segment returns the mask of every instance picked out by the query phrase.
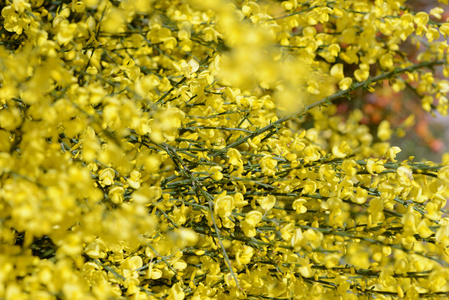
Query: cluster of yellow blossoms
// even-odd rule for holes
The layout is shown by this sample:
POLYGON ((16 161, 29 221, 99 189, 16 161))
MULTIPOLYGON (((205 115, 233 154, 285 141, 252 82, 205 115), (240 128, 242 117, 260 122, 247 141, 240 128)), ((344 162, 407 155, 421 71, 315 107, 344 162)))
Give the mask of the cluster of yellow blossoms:
POLYGON ((449 156, 444 156, 442 166, 430 162, 398 161, 399 148, 389 145, 390 136, 397 130, 384 120, 376 133, 360 123, 363 115, 356 109, 346 120, 337 114, 333 101, 360 101, 358 90, 373 91, 387 80, 394 91, 409 89, 421 97, 424 110, 448 114, 449 71, 448 48, 449 23, 442 19, 443 8, 434 8, 429 13, 412 11, 403 0, 310 0, 266 1, 228 0, 85 0, 75 1, 7 0, 2 2, 0 25, 0 299, 307 299, 389 299, 446 298, 449 294, 449 218, 445 209, 449 188, 449 156), (409 47, 419 47, 418 57, 407 56, 409 47))

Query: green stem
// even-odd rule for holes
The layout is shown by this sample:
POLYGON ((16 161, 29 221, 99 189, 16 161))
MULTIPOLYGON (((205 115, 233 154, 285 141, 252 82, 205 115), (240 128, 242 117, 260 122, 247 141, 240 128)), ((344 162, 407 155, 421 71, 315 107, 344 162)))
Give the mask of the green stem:
MULTIPOLYGON (((321 100, 306 106, 298 111, 287 115, 268 125, 226 146, 226 149, 235 148, 244 143, 249 139, 260 135, 270 130, 291 119, 299 116, 306 113, 313 108, 321 106, 327 103, 331 103, 337 99, 350 94, 350 93, 363 87, 365 87, 373 83, 387 79, 396 75, 401 74, 407 72, 412 72, 415 70, 423 68, 446 64, 446 60, 438 60, 434 61, 428 61, 413 65, 404 68, 398 69, 394 69, 393 71, 381 74, 371 78, 365 81, 354 84, 349 88, 345 90, 342 90, 330 96, 326 97, 321 100)), ((216 158, 220 153, 216 153, 211 156, 216 158)))

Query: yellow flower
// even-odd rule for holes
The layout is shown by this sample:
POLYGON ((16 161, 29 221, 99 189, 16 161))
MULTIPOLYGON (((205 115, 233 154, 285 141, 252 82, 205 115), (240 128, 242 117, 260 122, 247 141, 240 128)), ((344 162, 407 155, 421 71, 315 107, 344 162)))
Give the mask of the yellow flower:
POLYGON ((267 155, 263 157, 260 163, 262 169, 262 173, 265 175, 270 176, 274 176, 276 172, 277 161, 270 156, 271 155, 267 155))
POLYGON ((143 261, 141 257, 139 256, 133 256, 128 258, 123 261, 122 262, 120 266, 121 269, 132 270, 134 270, 142 267, 143 263, 143 261))
POLYGON ((108 196, 113 203, 118 204, 122 203, 124 199, 124 193, 125 191, 123 187, 117 186, 113 186, 109 191, 108 196))
POLYGON ((163 274, 161 270, 157 268, 154 267, 154 264, 150 264, 146 274, 145 276, 147 279, 151 279, 155 280, 161 278, 163 274))
POLYGON ((440 26, 440 31, 444 36, 446 39, 448 35, 449 37, 449 23, 445 23, 440 26))
POLYGON ((409 183, 414 180, 413 173, 411 169, 406 166, 400 166, 396 171, 398 175, 398 179, 401 184, 407 185, 411 184, 409 183))
POLYGON ((388 70, 392 68, 394 63, 393 61, 393 57, 391 53, 387 53, 383 55, 382 55, 379 60, 381 67, 388 70))
POLYGON ((266 197, 261 197, 257 198, 257 201, 262 208, 263 209, 266 211, 271 210, 274 206, 276 203, 276 197, 272 195, 270 195, 266 197))
POLYGON ((240 225, 244 233, 247 237, 252 237, 256 236, 256 232, 255 227, 257 224, 261 222, 263 216, 261 212, 254 210, 246 214, 245 220, 240 222, 240 225))
POLYGON ((237 251, 236 256, 236 260, 238 265, 246 265, 250 263, 251 261, 251 259, 254 254, 254 248, 244 245, 242 250, 237 251))
POLYGON ((368 194, 368 192, 367 190, 362 188, 359 186, 356 189, 356 194, 353 195, 351 199, 351 201, 356 202, 354 203, 362 204, 366 202, 368 194))
POLYGON ((196 245, 199 239, 198 235, 194 230, 187 228, 180 228, 177 232, 181 240, 183 240, 187 245, 192 246, 196 245))
POLYGON ((355 70, 354 75, 354 76, 357 80, 357 81, 361 82, 366 80, 369 76, 369 65, 367 64, 360 64, 359 67, 359 69, 355 70))
POLYGON ((248 224, 252 226, 256 226, 259 222, 261 222, 263 216, 261 212, 254 210, 253 210, 246 214, 245 220, 248 224))
POLYGON ((345 160, 342 162, 341 169, 343 170, 347 177, 351 178, 357 174, 357 167, 356 169, 357 163, 353 160, 345 160))
POLYGON ((105 15, 102 25, 103 30, 104 30, 109 33, 114 33, 119 32, 124 30, 125 18, 124 11, 114 7, 110 8, 105 15))
POLYGON ((141 174, 139 171, 135 170, 133 170, 130 175, 130 176, 127 180, 128 184, 134 189, 138 189, 140 186, 140 182, 141 174))
POLYGON ((309 258, 299 258, 298 260, 298 264, 301 266, 298 269, 300 273, 303 277, 308 278, 312 277, 314 273, 313 269, 310 267, 314 264, 310 263, 310 262, 309 258))
POLYGON ((238 192, 234 194, 235 205, 237 208, 241 208, 247 205, 248 203, 248 201, 245 201, 243 194, 239 192, 238 192))
POLYGON ((380 173, 385 170, 385 167, 384 167, 382 162, 380 161, 375 161, 372 159, 368 159, 366 163, 366 168, 369 173, 373 175, 377 173, 380 173))
POLYGON ((304 232, 304 237, 307 242, 311 247, 315 249, 319 247, 320 246, 323 239, 323 235, 320 231, 311 229, 308 229, 308 230, 304 232))
POLYGON ((302 214, 306 212, 307 212, 307 208, 303 205, 307 202, 307 200, 303 198, 299 198, 294 201, 292 205, 293 209, 295 210, 297 214, 302 214))
POLYGON ((330 72, 331 76, 332 76, 338 80, 340 81, 340 80, 344 79, 343 66, 344 65, 340 63, 336 63, 338 64, 335 64, 331 67, 330 72))
POLYGON ((419 216, 415 215, 418 213, 413 210, 413 206, 411 204, 408 208, 408 212, 404 214, 402 218, 402 222, 404 229, 404 234, 409 235, 413 235, 417 233, 417 227, 419 220, 419 216))
POLYGON ((439 178, 449 183, 449 166, 445 166, 441 168, 438 171, 438 178, 439 178))
POLYGON ((101 240, 102 239, 96 239, 96 240, 90 243, 85 247, 84 251, 89 257, 94 258, 102 258, 106 257, 105 248, 106 248, 104 244, 101 240))
POLYGON ((101 184, 104 185, 108 186, 114 184, 115 172, 112 168, 107 168, 105 169, 104 169, 99 172, 99 179, 101 184))
POLYGON ((386 120, 384 120, 379 124, 377 136, 383 141, 390 139, 392 132, 390 127, 390 123, 386 120))
POLYGON ((341 79, 338 84, 338 85, 340 89, 341 90, 345 90, 349 89, 352 83, 352 78, 348 77, 344 77, 346 78, 341 79))
POLYGON ((299 228, 295 229, 295 230, 291 240, 291 246, 294 247, 295 251, 298 251, 304 246, 306 241, 303 234, 301 229, 299 228))
POLYGON ((421 238, 428 238, 434 233, 429 227, 429 221, 425 219, 424 219, 420 221, 417 227, 417 231, 421 238))
POLYGON ((439 227, 435 235, 435 239, 438 244, 442 244, 445 248, 446 247, 449 245, 449 225, 443 225, 439 227))
POLYGON ((429 20, 429 17, 427 13, 425 12, 418 12, 414 17, 414 22, 417 26, 416 34, 421 35, 423 34, 423 32, 427 31, 427 27, 426 26, 429 20))
POLYGON ((170 289, 169 294, 167 298, 169 300, 183 300, 185 296, 185 294, 183 290, 182 285, 179 281, 178 283, 174 284, 170 289))
POLYGON ((230 164, 235 166, 239 166, 243 165, 240 152, 237 149, 231 148, 227 150, 227 155, 230 164))
POLYGON ((72 41, 75 36, 77 29, 77 25, 72 23, 70 25, 66 20, 65 22, 61 22, 58 26, 58 31, 56 38, 59 44, 63 45, 67 45, 68 43, 72 41))
POLYGON ((313 180, 309 180, 305 182, 303 186, 303 191, 302 189, 301 194, 305 194, 314 195, 316 192, 318 185, 317 187, 317 182, 313 180))
POLYGON ((392 162, 396 162, 396 155, 402 151, 399 147, 395 146, 389 149, 386 155, 386 157, 392 161, 392 162))
POLYGON ((303 151, 305 159, 306 159, 309 161, 316 161, 320 159, 321 157, 320 153, 317 148, 316 146, 310 145, 303 150, 303 151))
POLYGON ((224 169, 222 167, 218 166, 212 166, 214 167, 210 168, 209 172, 211 175, 212 173, 211 178, 217 181, 223 179, 223 174, 220 172, 224 169))
POLYGON ((280 231, 282 239, 286 241, 290 241, 293 235, 294 229, 295 229, 295 225, 293 223, 289 223, 281 227, 280 231))
POLYGON ((226 191, 215 198, 214 205, 214 210, 217 215, 224 219, 225 218, 229 217, 232 213, 232 211, 235 207, 235 202, 234 197, 230 195, 226 195, 226 191))
POLYGON ((181 63, 181 67, 184 72, 186 77, 190 78, 191 77, 197 72, 199 68, 199 64, 198 63, 195 59, 191 59, 188 63, 184 61, 182 62, 181 63))

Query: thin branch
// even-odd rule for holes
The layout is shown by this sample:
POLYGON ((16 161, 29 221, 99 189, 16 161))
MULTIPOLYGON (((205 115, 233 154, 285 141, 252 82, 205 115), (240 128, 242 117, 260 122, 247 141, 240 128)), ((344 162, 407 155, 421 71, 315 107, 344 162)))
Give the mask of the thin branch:
MULTIPOLYGON (((402 73, 411 72, 418 69, 423 68, 446 64, 446 60, 437 60, 435 61, 428 61, 403 68, 393 70, 393 71, 381 74, 371 78, 365 81, 354 84, 349 88, 338 92, 321 100, 306 106, 298 111, 287 115, 268 125, 226 146, 226 149, 235 148, 244 143, 249 139, 256 137, 272 129, 289 120, 299 116, 305 114, 312 109, 334 101, 343 97, 358 89, 369 86, 373 83, 381 81, 402 73)), ((211 156, 216 157, 220 155, 220 153, 216 153, 211 156)))

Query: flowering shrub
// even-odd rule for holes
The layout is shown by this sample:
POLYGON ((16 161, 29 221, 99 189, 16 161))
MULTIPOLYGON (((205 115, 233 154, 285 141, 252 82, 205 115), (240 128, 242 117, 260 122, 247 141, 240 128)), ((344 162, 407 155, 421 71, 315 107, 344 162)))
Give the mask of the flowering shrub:
POLYGON ((381 121, 375 137, 362 122, 363 112, 354 109, 345 120, 338 113, 334 101, 360 101, 358 90, 372 93, 387 81, 398 91, 412 85, 421 96, 424 109, 447 113, 449 81, 434 75, 438 72, 449 75, 448 44, 437 37, 449 35, 449 22, 430 22, 428 14, 409 10, 402 1, 274 1, 178 0, 72 1, 2 0, 0 69, 0 299, 234 299, 257 298, 273 299, 444 298, 449 295, 449 219, 445 210, 449 180, 449 157, 444 157, 442 166, 430 162, 398 161, 395 156, 402 150, 388 143, 394 128, 387 120, 381 121), (399 49, 404 42, 427 47, 413 62, 399 49))

